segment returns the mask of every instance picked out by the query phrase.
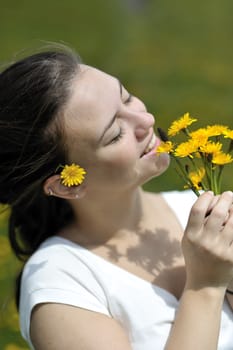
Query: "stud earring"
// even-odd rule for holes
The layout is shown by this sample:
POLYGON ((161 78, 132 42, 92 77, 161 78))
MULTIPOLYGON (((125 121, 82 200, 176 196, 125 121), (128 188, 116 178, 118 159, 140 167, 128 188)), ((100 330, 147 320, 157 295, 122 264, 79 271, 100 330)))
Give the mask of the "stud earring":
POLYGON ((49 187, 48 192, 48 196, 52 196, 53 194, 53 192, 49 187))
POLYGON ((76 200, 77 199, 79 198, 79 194, 76 193, 75 196, 76 200))

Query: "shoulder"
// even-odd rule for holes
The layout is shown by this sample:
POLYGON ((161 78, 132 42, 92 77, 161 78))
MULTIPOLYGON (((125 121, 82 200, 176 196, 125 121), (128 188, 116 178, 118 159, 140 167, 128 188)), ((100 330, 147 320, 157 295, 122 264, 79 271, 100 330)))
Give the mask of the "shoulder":
POLYGON ((172 211, 173 211, 180 223, 183 228, 184 229, 187 223, 190 211, 197 198, 195 194, 191 190, 188 190, 184 191, 172 191, 162 192, 158 194, 155 194, 151 193, 151 195, 155 197, 155 200, 162 197, 162 198, 166 203, 172 211))
MULTIPOLYGON (((33 290, 35 283, 39 289, 41 287, 39 284, 41 280, 46 281, 50 285, 54 284, 54 280, 59 272, 63 272, 64 276, 66 273, 68 265, 70 271, 70 265, 73 266, 70 262, 74 261, 74 257, 72 254, 72 248, 66 242, 62 242, 58 237, 51 237, 44 242, 35 253, 31 256, 27 262, 24 267, 22 278, 22 285, 27 284, 28 289, 33 290)), ((77 255, 76 257, 76 263, 78 263, 77 255)))
POLYGON ((46 303, 53 303, 64 304, 83 308, 102 313, 109 316, 108 303, 102 284, 96 276, 97 274, 95 267, 94 261, 88 261, 88 256, 82 253, 83 248, 59 237, 52 237, 44 242, 28 261, 24 267, 21 284, 20 297, 20 305, 19 310, 21 331, 24 337, 29 340, 30 316, 33 309, 36 305, 46 303))
POLYGON ((50 238, 44 242, 28 261, 25 266, 22 277, 22 282, 21 286, 27 294, 29 294, 37 290, 48 289, 53 289, 55 288, 61 290, 66 289, 75 290, 78 284, 84 285, 84 283, 91 285, 95 288, 96 287, 95 266, 85 254, 85 249, 80 246, 60 237, 55 237, 50 238))

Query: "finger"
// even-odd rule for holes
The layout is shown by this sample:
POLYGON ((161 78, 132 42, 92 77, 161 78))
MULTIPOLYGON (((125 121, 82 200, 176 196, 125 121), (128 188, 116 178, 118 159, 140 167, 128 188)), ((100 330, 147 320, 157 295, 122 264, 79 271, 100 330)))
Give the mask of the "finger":
POLYGON ((209 215, 216 204, 218 202, 220 195, 214 195, 213 200, 212 200, 208 209, 207 215, 209 215))
POLYGON ((228 244, 228 246, 233 246, 233 209, 231 206, 228 217, 226 221, 222 230, 222 236, 226 241, 228 244))
POLYGON ((206 216, 208 216, 209 211, 210 213, 210 208, 213 207, 212 203, 214 199, 214 197, 213 192, 209 191, 201 194, 196 201, 192 207, 189 217, 187 227, 188 228, 192 230, 199 231, 202 227, 205 221, 206 216))
POLYGON ((205 221, 206 222, 212 210, 218 201, 220 196, 221 195, 215 195, 213 198, 212 202, 211 202, 206 214, 205 221))
POLYGON ((233 199, 233 195, 231 191, 227 191, 222 194, 219 198, 217 202, 214 206, 206 221, 205 225, 206 229, 216 233, 218 233, 223 227, 229 216, 229 212, 231 208, 233 199))

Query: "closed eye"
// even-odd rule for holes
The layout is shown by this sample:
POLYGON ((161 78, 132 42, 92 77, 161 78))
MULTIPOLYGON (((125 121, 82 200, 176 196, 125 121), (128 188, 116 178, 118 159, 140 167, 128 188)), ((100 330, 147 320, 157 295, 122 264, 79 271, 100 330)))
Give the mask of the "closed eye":
POLYGON ((127 104, 131 102, 133 98, 133 97, 130 93, 128 97, 124 102, 124 104, 127 104))
POLYGON ((124 131, 121 127, 120 130, 117 136, 113 138, 109 144, 112 144, 118 142, 123 136, 125 132, 124 131))

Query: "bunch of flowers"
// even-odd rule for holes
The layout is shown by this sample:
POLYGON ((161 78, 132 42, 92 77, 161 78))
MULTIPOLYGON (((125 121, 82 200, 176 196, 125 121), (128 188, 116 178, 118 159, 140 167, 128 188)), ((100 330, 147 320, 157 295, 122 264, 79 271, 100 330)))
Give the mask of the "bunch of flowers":
POLYGON ((222 175, 224 166, 233 162, 233 159, 231 154, 233 149, 233 131, 228 126, 220 125, 210 125, 197 129, 193 131, 189 130, 190 125, 196 122, 197 118, 193 118, 187 113, 180 118, 174 121, 168 129, 166 134, 160 127, 158 129, 162 142, 155 152, 159 153, 168 153, 175 161, 177 166, 176 169, 178 173, 185 183, 185 188, 190 188, 199 197, 199 190, 211 190, 216 194, 220 194, 221 192, 222 175), (175 138, 181 137, 183 135, 185 139, 182 138, 180 142, 175 141, 175 138))

